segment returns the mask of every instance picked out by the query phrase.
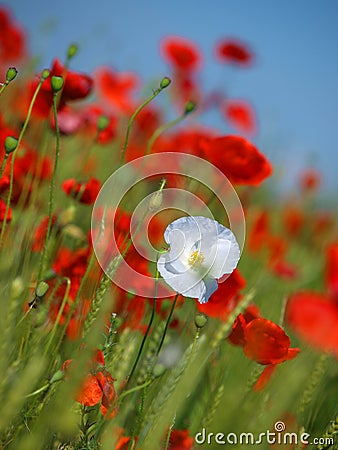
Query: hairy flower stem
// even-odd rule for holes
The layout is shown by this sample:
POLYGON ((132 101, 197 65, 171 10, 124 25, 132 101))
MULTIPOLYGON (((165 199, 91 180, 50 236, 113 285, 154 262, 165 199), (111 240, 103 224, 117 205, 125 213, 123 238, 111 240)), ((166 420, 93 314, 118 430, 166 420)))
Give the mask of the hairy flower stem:
POLYGON ((0 239, 0 249, 1 249, 3 238, 5 231, 10 205, 13 188, 14 174, 14 168, 15 158, 28 125, 31 115, 34 104, 42 85, 46 78, 42 76, 36 88, 31 101, 29 107, 25 121, 19 135, 16 149, 14 150, 13 155, 11 160, 10 175, 10 180, 9 191, 6 204, 6 208, 2 225, 0 239))
POLYGON ((49 194, 49 204, 48 219, 47 230, 43 247, 42 255, 41 255, 38 275, 37 280, 37 284, 41 281, 42 275, 43 270, 46 257, 51 230, 52 220, 54 207, 54 203, 56 178, 57 171, 60 152, 60 132, 58 123, 57 112, 57 93, 54 93, 53 98, 53 111, 55 124, 56 142, 55 154, 54 165, 50 187, 49 194))
POLYGON ((1 166, 0 171, 0 180, 1 178, 5 168, 10 154, 6 152, 4 156, 4 159, 1 166))
POLYGON ((158 356, 160 352, 164 342, 168 327, 173 314, 174 308, 175 308, 178 297, 179 294, 177 293, 174 300, 169 314, 167 319, 163 333, 156 355, 158 356))
POLYGON ((157 89, 153 91, 153 94, 144 101, 135 111, 132 115, 128 123, 125 140, 122 152, 121 154, 119 168, 123 165, 124 160, 126 151, 128 146, 131 128, 136 117, 142 109, 154 99, 162 90, 168 86, 163 84, 163 79, 160 85, 157 89))
POLYGON ((153 145, 157 138, 163 133, 169 129, 177 125, 184 120, 190 111, 189 112, 185 111, 184 112, 181 116, 180 116, 173 120, 167 123, 163 124, 154 131, 147 144, 145 155, 149 155, 151 151, 153 145))
MULTIPOLYGON (((67 276, 65 279, 67 285, 63 299, 56 318, 51 332, 44 352, 44 356, 46 356, 49 350, 54 338, 58 324, 59 324, 65 307, 67 302, 70 289, 71 285, 71 281, 67 276)), ((56 353, 56 349, 55 347, 53 353, 56 353)))
POLYGON ((134 373, 139 361, 148 336, 155 316, 156 308, 156 297, 155 295, 153 302, 153 306, 151 315, 145 334, 143 338, 135 361, 127 381, 126 386, 127 387, 134 373))

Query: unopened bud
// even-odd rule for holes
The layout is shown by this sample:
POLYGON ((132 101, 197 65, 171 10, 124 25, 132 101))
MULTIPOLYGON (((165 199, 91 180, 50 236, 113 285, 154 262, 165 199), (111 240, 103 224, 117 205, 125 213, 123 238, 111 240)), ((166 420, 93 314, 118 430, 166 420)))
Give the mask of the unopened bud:
POLYGON ((53 90, 54 93, 56 93, 60 91, 62 89, 63 85, 64 82, 63 77, 59 76, 52 76, 51 79, 51 86, 53 90))
POLYGON ((103 131, 104 130, 108 127, 110 120, 107 116, 103 115, 101 115, 98 119, 97 124, 97 128, 99 131, 103 131))
POLYGON ((47 69, 45 69, 42 71, 42 75, 41 76, 43 80, 47 79, 49 77, 50 73, 51 72, 47 69))
POLYGON ((198 329, 199 329, 203 328, 206 324, 208 320, 207 316, 201 313, 195 316, 195 324, 198 329))
POLYGON ((4 145, 6 153, 8 153, 8 154, 16 150, 18 143, 18 139, 12 136, 7 136, 5 140, 5 144, 4 145))
POLYGON ((68 49, 67 55, 68 59, 71 59, 72 58, 77 54, 78 50, 78 46, 75 44, 71 44, 68 49))
POLYGON ((167 88, 171 83, 171 79, 167 77, 165 77, 161 80, 160 84, 160 88, 163 89, 167 88))
POLYGON ((6 81, 9 82, 10 82, 16 78, 18 72, 16 68, 15 67, 11 67, 7 70, 6 77, 6 81))
POLYGON ((196 109, 197 106, 195 102, 191 101, 188 101, 185 106, 185 109, 184 114, 186 115, 192 112, 196 109))
POLYGON ((158 192, 153 193, 150 198, 149 205, 149 210, 153 212, 155 212, 159 210, 162 204, 163 196, 162 191, 158 191, 158 192))
POLYGON ((55 372, 50 380, 50 384, 52 384, 58 381, 61 381, 65 376, 65 372, 61 370, 57 370, 59 371, 55 372))
POLYGON ((40 298, 44 297, 44 296, 47 292, 49 288, 49 286, 46 282, 42 281, 37 285, 36 292, 35 291, 36 297, 40 298))

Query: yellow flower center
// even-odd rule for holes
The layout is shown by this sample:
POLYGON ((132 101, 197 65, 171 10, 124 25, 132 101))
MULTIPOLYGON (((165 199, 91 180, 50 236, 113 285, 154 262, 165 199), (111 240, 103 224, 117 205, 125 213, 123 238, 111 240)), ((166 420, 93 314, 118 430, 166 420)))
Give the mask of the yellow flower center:
POLYGON ((195 251, 191 253, 188 259, 188 262, 190 266, 194 269, 198 269, 200 267, 204 260, 204 256, 198 251, 195 251))

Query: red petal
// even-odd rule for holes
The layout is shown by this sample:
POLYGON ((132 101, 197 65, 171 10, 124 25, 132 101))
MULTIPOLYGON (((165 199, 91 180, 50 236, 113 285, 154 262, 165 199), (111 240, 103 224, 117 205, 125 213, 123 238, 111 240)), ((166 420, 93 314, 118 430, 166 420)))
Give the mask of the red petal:
POLYGON ((87 377, 84 383, 81 388, 80 392, 76 399, 80 403, 86 406, 93 406, 100 402, 103 394, 101 387, 96 377, 90 374, 87 377))
POLYGON ((254 360, 263 365, 280 363, 288 359, 288 353, 290 345, 290 340, 281 327, 269 320, 262 318, 258 318, 250 322, 245 328, 244 333, 245 343, 243 347, 243 351, 249 358, 254 360))
POLYGON ((286 310, 286 319, 288 323, 299 337, 319 350, 332 352, 338 357, 338 306, 331 298, 323 294, 312 292, 301 292, 293 295, 289 298, 286 310))

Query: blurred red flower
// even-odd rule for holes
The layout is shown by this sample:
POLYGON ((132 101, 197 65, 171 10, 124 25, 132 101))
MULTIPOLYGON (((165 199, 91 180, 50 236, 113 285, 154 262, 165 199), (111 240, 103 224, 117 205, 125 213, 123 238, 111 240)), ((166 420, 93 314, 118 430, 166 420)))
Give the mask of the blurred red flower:
POLYGON ((62 184, 62 188, 66 194, 72 197, 81 203, 89 205, 94 203, 99 192, 101 187, 100 181, 95 178, 91 178, 85 183, 79 182, 72 178, 72 179, 65 180, 62 184))
POLYGON ((319 186, 321 181, 321 177, 319 173, 316 169, 308 169, 304 171, 303 171, 300 176, 300 183, 301 189, 305 192, 311 192, 317 190, 319 186))
POLYGON ((329 296, 321 293, 310 291, 304 291, 293 294, 289 297, 286 310, 286 318, 287 322, 296 334, 302 339, 319 350, 331 352, 338 358, 338 303, 329 296))
MULTIPOLYGON (((93 79, 88 75, 67 70, 58 59, 55 59, 50 70, 50 75, 43 83, 33 107, 33 114, 39 117, 45 117, 49 115, 53 100, 53 91, 51 85, 51 76, 64 76, 64 83, 60 98, 59 99, 58 109, 61 110, 68 102, 85 98, 91 93, 93 85, 93 79)), ((36 80, 31 83, 31 94, 32 96, 39 82, 40 81, 36 80)))
POLYGON ((216 47, 216 56, 219 61, 227 63, 245 67, 251 65, 253 61, 253 54, 247 45, 243 43, 236 39, 224 39, 218 43, 216 47))
POLYGON ((171 65, 176 69, 183 71, 192 71, 197 70, 201 66, 202 60, 202 55, 197 45, 192 41, 188 39, 182 37, 176 36, 170 36, 163 39, 161 43, 161 53, 164 59, 171 65))
POLYGON ((210 317, 216 317, 223 321, 226 321, 240 298, 239 294, 240 290, 244 288, 246 283, 245 279, 244 279, 237 268, 232 273, 223 283, 219 283, 219 286, 216 292, 212 295, 207 303, 201 304, 196 302, 198 310, 210 317))
MULTIPOLYGON (((111 375, 104 367, 105 362, 103 354, 99 349, 90 364, 91 368, 91 373, 88 374, 81 387, 79 392, 76 396, 76 401, 85 406, 94 406, 101 402, 100 407, 101 413, 104 417, 110 410, 109 418, 113 418, 118 412, 117 401, 117 395, 113 384, 115 380, 113 379, 111 375)), ((72 360, 66 360, 61 369, 66 372, 69 366, 72 362, 72 360)))
POLYGON ((188 429, 182 430, 177 430, 173 429, 171 432, 170 437, 168 449, 171 450, 191 450, 193 446, 194 442, 194 441, 193 437, 189 436, 189 431, 188 429))
POLYGON ((235 184, 254 185, 258 185, 272 174, 272 167, 270 163, 262 153, 252 144, 247 140, 239 136, 231 135, 202 141, 201 145, 207 159, 218 168, 228 177, 229 181, 235 184))
POLYGON ((249 102, 242 100, 226 100, 221 106, 221 111, 226 120, 230 123, 231 126, 240 132, 250 135, 254 135, 257 131, 257 127, 255 113, 252 107, 249 102))
POLYGON ((329 294, 336 300, 338 305, 338 242, 329 245, 327 249, 326 264, 326 283, 328 290, 329 294))
MULTIPOLYGON (((5 217, 6 211, 6 202, 4 202, 0 197, 0 222, 3 222, 5 217)), ((12 217, 12 212, 11 208, 8 209, 7 218, 7 222, 11 221, 12 217)))
POLYGON ((0 6, 0 31, 1 29, 0 38, 0 65, 4 64, 9 65, 21 59, 25 56, 26 52, 25 34, 21 26, 14 22, 8 9, 3 6, 0 6))
POLYGON ((99 97, 109 105, 113 107, 118 111, 128 114, 134 109, 134 101, 132 98, 132 92, 139 86, 139 80, 136 74, 125 72, 117 72, 110 68, 106 67, 102 67, 97 69, 94 75, 96 89, 99 97))

